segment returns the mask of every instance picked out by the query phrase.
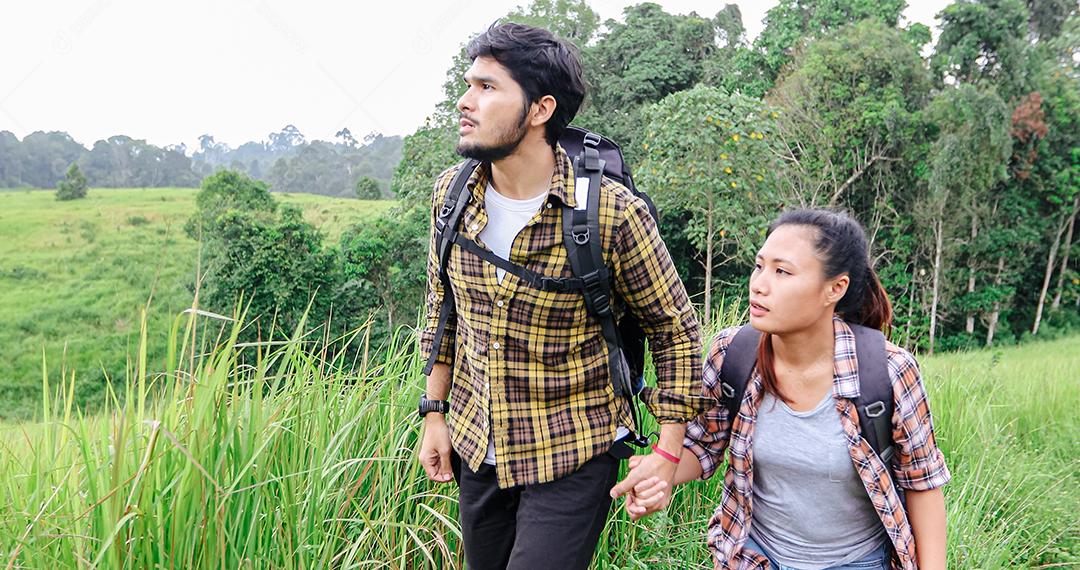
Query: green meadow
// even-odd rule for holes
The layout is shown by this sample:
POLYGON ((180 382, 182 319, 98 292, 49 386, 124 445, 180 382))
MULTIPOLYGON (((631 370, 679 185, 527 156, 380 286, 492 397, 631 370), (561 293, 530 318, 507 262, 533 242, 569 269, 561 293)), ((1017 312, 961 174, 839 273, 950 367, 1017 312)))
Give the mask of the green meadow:
MULTIPOLYGON (((185 235, 182 227, 195 208, 197 189, 175 188, 133 189, 92 189, 84 200, 57 202, 52 191, 0 191, 0 419, 27 419, 39 409, 42 359, 78 372, 77 399, 92 404, 103 401, 106 377, 122 377, 138 332, 140 310, 149 304, 150 336, 147 349, 152 356, 163 356, 169 319, 191 303, 199 262, 199 244, 185 235)), ((345 228, 384 212, 393 202, 340 199, 306 194, 275 194, 281 201, 302 206, 306 219, 324 232, 332 243, 345 228)))
MULTIPOLYGON (((365 346, 365 329, 337 339, 306 333, 303 325, 291 336, 257 344, 236 342, 244 316, 219 317, 178 312, 163 331, 137 324, 128 373, 109 382, 96 413, 84 416, 72 404, 81 379, 56 369, 37 387, 44 395, 38 422, 0 427, 0 563, 9 568, 346 568, 447 569, 463 567, 453 487, 429 484, 412 456, 419 443, 415 404, 422 383, 421 364, 407 335, 357 354, 334 349, 344 344, 365 346), (167 348, 161 361, 147 356, 147 339, 164 336, 167 348)), ((949 568, 1074 567, 1080 563, 1080 466, 1075 455, 1080 429, 1076 408, 1080 400, 1080 337, 996 350, 938 356, 922 360, 940 443, 954 477, 945 490, 949 517, 949 568)), ((720 478, 680 487, 669 510, 636 523, 617 513, 605 529, 593 568, 711 569, 704 541, 705 525, 719 498, 720 478)), ((740 318, 729 310, 727 324, 740 318)))

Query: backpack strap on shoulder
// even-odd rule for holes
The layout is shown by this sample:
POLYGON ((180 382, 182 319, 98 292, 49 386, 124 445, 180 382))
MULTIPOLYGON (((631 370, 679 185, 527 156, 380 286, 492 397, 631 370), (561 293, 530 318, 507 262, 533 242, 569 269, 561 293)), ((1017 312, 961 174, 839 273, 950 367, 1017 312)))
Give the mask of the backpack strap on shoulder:
POLYGON ((438 262, 438 276, 443 286, 443 297, 439 315, 439 320, 434 337, 433 348, 423 371, 425 375, 430 374, 437 358, 439 349, 449 320, 456 317, 452 287, 447 271, 447 265, 451 248, 457 237, 457 227, 464 209, 471 197, 471 192, 466 188, 468 180, 480 163, 474 159, 469 159, 459 169, 455 175, 434 222, 435 226, 435 244, 438 262))
POLYGON ((720 373, 721 389, 729 413, 728 417, 732 425, 741 405, 746 387, 757 360, 757 349, 762 334, 747 323, 740 328, 726 349, 720 373))
POLYGON ((583 297, 588 311, 599 323, 608 349, 609 373, 614 396, 627 398, 635 431, 630 443, 640 447, 649 446, 648 436, 641 434, 642 425, 635 397, 640 385, 632 378, 613 311, 611 277, 603 256, 599 216, 600 191, 605 161, 600 158, 597 148, 601 137, 592 133, 586 133, 582 153, 574 159, 576 208, 563 207, 563 239, 573 274, 581 280, 583 297))
POLYGON ((881 331, 855 324, 848 323, 855 336, 856 352, 860 390, 860 396, 855 400, 862 434, 886 466, 890 466, 894 453, 894 444, 892 434, 892 419, 894 408, 894 398, 884 335, 881 331))

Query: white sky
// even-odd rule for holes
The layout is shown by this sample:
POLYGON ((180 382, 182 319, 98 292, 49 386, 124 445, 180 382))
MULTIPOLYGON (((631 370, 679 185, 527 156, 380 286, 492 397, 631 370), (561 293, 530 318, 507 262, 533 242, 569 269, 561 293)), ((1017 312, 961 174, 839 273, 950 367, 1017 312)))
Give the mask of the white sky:
MULTIPOLYGON (((439 102, 445 73, 462 42, 524 1, 467 0, 439 2, 377 2, 246 0, 187 0, 179 3, 149 0, 51 0, 36 2, 5 2, 0 12, 0 130, 9 130, 21 138, 33 131, 64 130, 89 148, 96 141, 119 133, 162 145, 184 142, 193 151, 199 135, 209 133, 234 147, 250 140, 261 140, 290 122, 310 139, 333 140, 334 133, 346 125, 358 139, 372 130, 389 135, 409 135, 439 102)), ((668 12, 714 16, 726 1, 658 0, 668 12)), ((765 12, 777 2, 737 0, 750 38, 758 35, 765 12)), ((911 0, 905 18, 935 27, 934 15, 949 3, 945 0, 911 0)), ((621 18, 623 8, 641 1, 590 0, 602 19, 621 18)))

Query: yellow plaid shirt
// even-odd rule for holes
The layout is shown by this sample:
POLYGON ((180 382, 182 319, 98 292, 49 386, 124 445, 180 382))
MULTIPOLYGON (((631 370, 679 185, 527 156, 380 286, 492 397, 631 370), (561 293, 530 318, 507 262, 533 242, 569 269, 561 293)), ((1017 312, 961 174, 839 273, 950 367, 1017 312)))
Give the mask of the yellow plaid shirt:
MULTIPOLYGON (((611 448, 618 425, 632 425, 626 400, 614 396, 609 376, 606 344, 598 321, 588 313, 581 292, 546 292, 534 288, 508 272, 499 283, 495 267, 454 245, 447 264, 458 316, 449 322, 440 347, 432 346, 444 292, 437 270, 433 225, 428 261, 427 323, 419 338, 422 358, 438 350, 437 362, 453 366, 448 425, 454 449, 475 472, 487 453, 489 432, 493 433, 499 487, 544 483, 571 474, 589 460, 611 448)), ((641 396, 650 412, 662 423, 686 422, 706 409, 701 387, 701 338, 696 315, 646 205, 621 184, 604 177, 600 188, 600 224, 604 257, 612 271, 617 315, 628 309, 640 318, 651 348, 657 376, 657 387, 647 387, 641 396)), ((546 202, 514 240, 510 255, 511 262, 551 277, 573 277, 562 237, 562 205, 576 206, 572 163, 561 147, 556 147, 556 164, 546 202)), ((466 185, 474 197, 465 208, 458 226, 464 237, 487 249, 478 237, 488 223, 484 197, 491 170, 486 163, 477 168, 466 185)), ((436 182, 432 215, 434 220, 460 164, 442 173, 436 182)))

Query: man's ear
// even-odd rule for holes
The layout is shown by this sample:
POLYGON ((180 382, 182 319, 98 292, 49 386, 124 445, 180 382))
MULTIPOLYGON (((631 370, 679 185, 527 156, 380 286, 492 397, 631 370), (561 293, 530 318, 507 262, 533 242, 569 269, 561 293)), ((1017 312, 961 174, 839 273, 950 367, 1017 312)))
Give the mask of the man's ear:
POLYGON ((545 95, 531 105, 531 112, 532 116, 529 122, 530 126, 541 126, 550 120, 554 113, 557 106, 557 103, 554 97, 550 95, 545 95))

